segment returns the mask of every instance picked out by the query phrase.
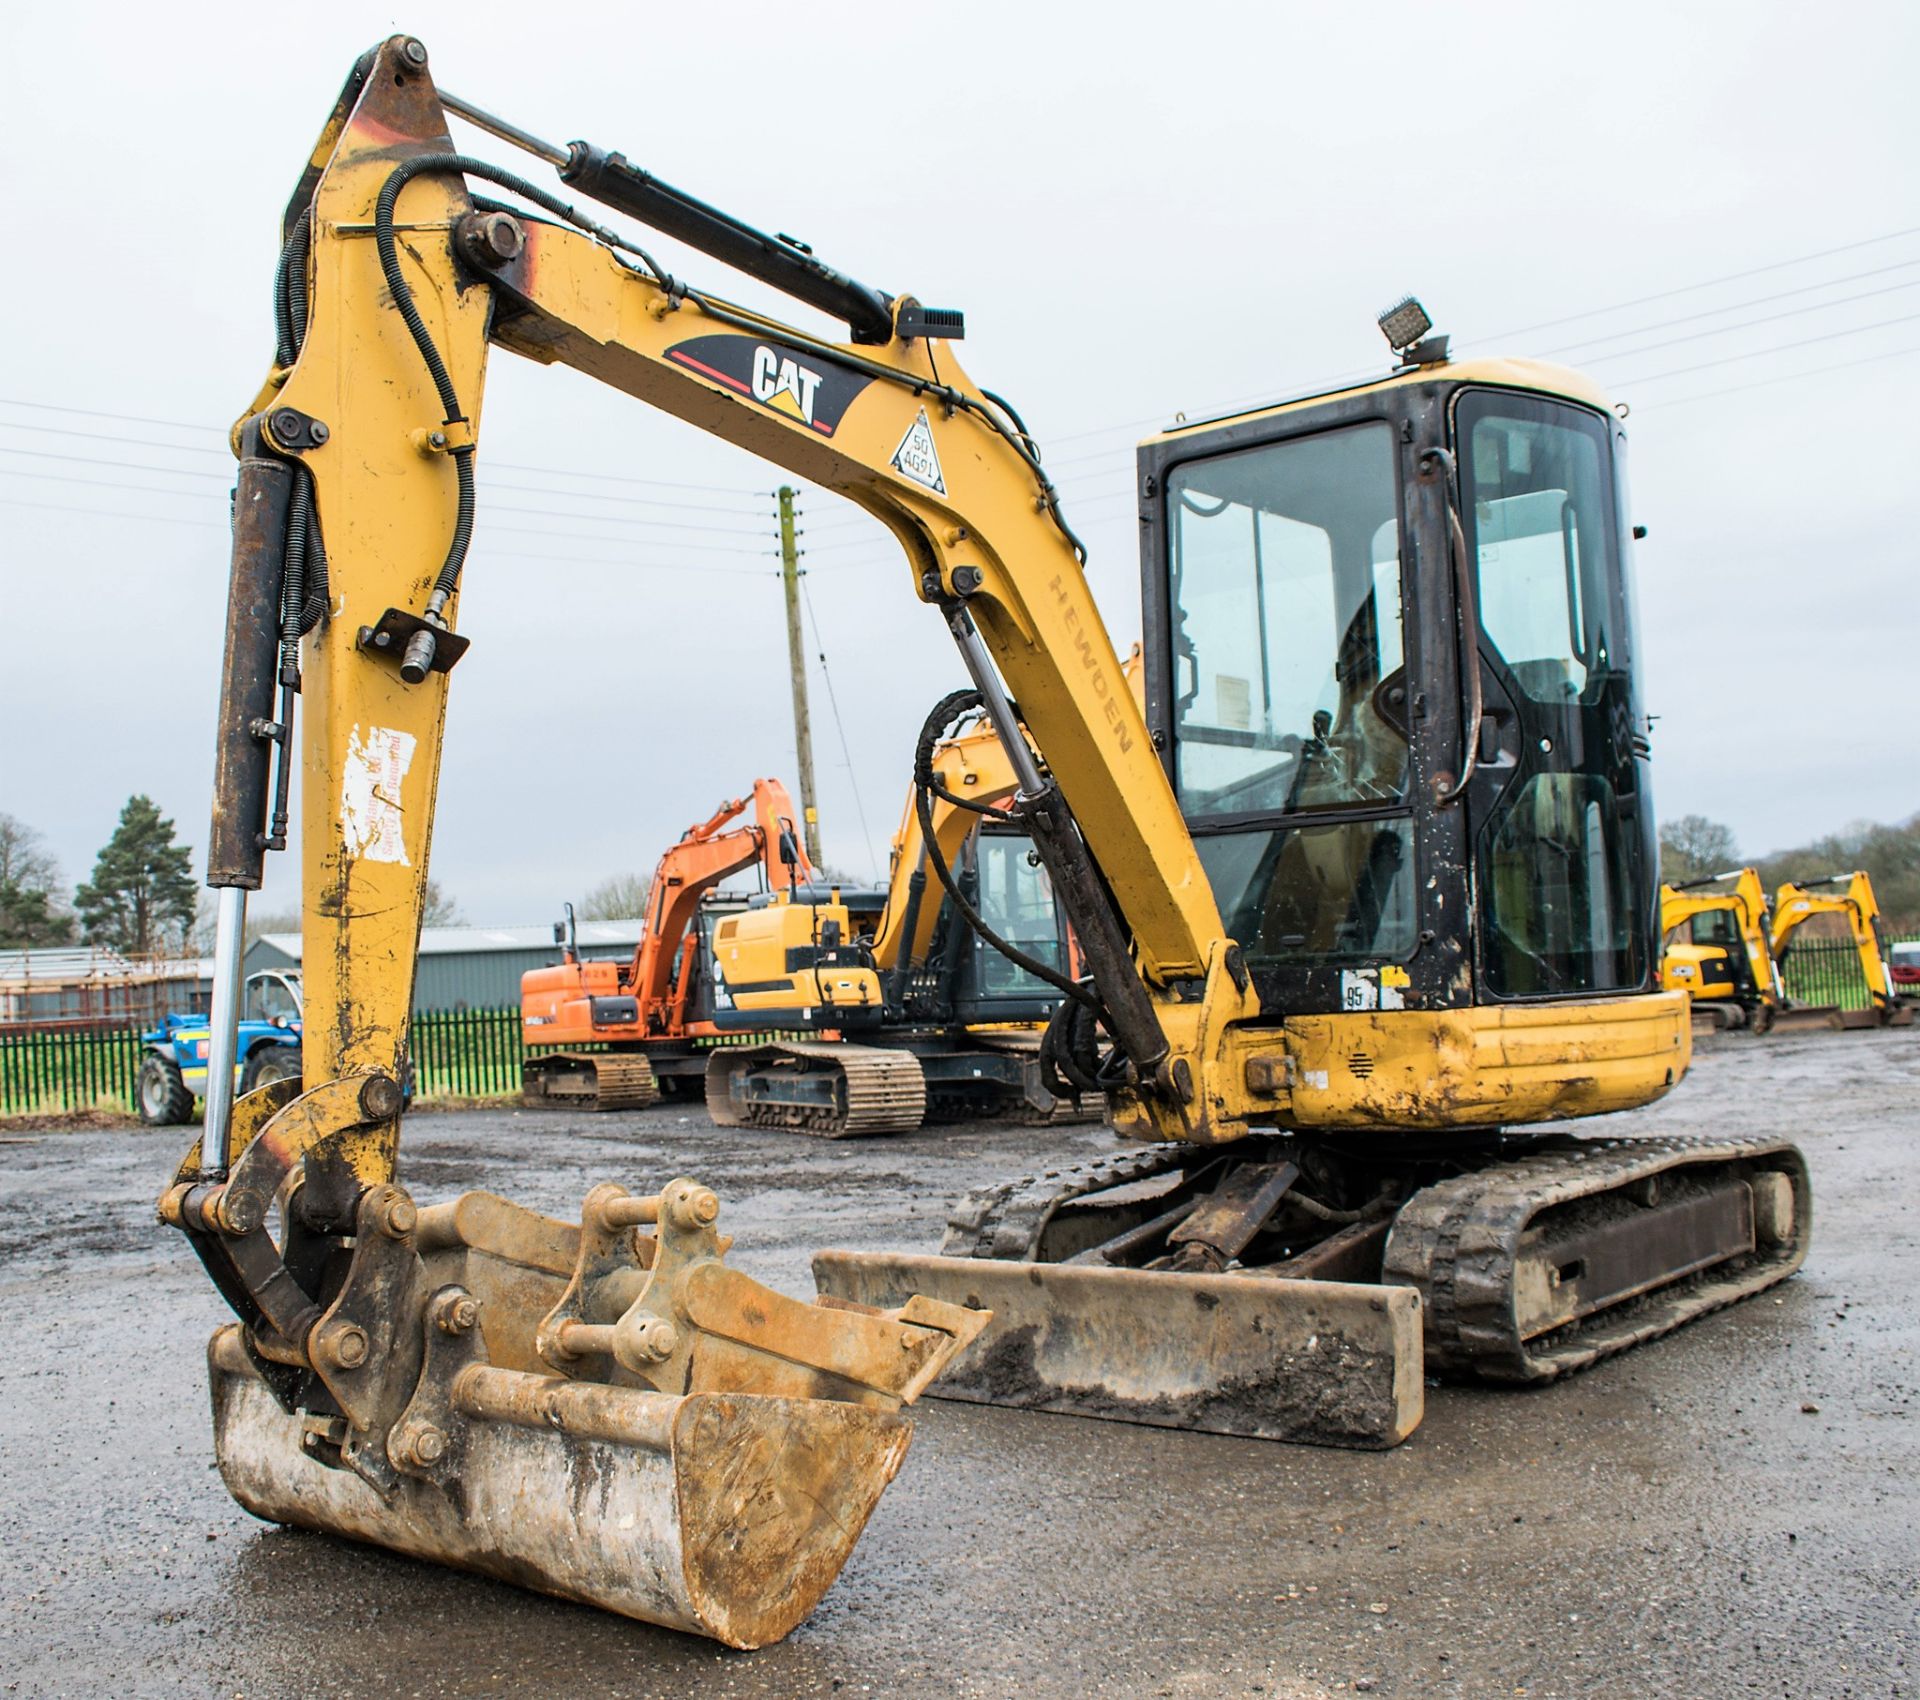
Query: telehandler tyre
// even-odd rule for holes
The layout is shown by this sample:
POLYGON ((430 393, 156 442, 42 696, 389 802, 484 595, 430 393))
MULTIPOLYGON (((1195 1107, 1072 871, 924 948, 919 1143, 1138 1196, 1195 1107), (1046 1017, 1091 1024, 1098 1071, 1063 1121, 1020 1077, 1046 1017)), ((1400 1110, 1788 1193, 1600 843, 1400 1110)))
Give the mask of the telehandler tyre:
POLYGON ((156 1127, 186 1124, 191 1119, 195 1097, 186 1086, 176 1062, 157 1052, 148 1052, 141 1065, 136 1086, 136 1109, 143 1125, 156 1127))

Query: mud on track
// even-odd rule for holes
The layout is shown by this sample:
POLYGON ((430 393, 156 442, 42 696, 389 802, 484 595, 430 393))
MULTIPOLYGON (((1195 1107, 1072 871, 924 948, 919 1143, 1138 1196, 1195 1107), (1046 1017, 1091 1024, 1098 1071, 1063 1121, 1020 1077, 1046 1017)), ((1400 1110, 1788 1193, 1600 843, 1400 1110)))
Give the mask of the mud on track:
MULTIPOLYGON (((1535 1393, 1432 1389, 1425 1426, 1393 1454, 1330 1452, 925 1402, 913 1454, 823 1608, 784 1645, 747 1655, 308 1534, 263 1528, 230 1503, 211 1467, 202 1347, 223 1313, 184 1246, 154 1223, 150 1203, 187 1140, 173 1133, 73 1132, 0 1149, 0 1693, 439 1696, 666 1693, 732 1696, 1517 1696, 1892 1696, 1920 1694, 1920 1089, 1920 1030, 1703 1042, 1694 1072, 1662 1106, 1593 1127, 1790 1133, 1809 1151, 1817 1200, 1814 1251, 1788 1287, 1584 1375, 1535 1393)), ((1101 1131, 973 1127, 846 1144, 711 1127, 697 1110, 669 1105, 606 1117, 472 1110, 410 1119, 402 1180, 425 1202, 479 1184, 564 1215, 602 1178, 647 1190, 683 1172, 717 1187, 740 1266, 803 1293, 818 1246, 933 1248, 948 1196, 996 1175, 1105 1148, 1101 1131)))

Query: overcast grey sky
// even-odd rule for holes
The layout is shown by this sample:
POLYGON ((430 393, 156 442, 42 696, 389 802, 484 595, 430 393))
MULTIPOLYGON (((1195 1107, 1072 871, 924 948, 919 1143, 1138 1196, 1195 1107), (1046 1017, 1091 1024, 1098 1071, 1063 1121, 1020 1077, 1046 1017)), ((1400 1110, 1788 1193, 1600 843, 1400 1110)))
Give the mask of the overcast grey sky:
MULTIPOLYGON (((148 791, 204 846, 226 562, 224 430, 267 368, 277 216, 353 57, 397 28, 421 35, 443 85, 555 139, 590 138, 762 226, 795 233, 863 281, 968 312, 967 369, 1017 403, 1047 449, 1117 642, 1138 632, 1132 442, 1168 418, 1385 367, 1374 311, 1413 290, 1463 351, 1546 354, 1589 369, 1629 405, 1641 580, 1660 812, 1725 819, 1752 853, 1920 807, 1913 687, 1919 643, 1912 387, 1919 378, 1920 187, 1912 88, 1920 31, 1912 5, 1112 5, 423 7, 411 13, 334 0, 316 8, 75 4, 8 8, 0 109, 12 246, 0 283, 8 346, 0 386, 0 807, 43 831, 72 881, 84 877, 128 793, 148 791)), ((781 601, 771 550, 772 468, 579 378, 496 357, 480 458, 481 522, 460 616, 475 645, 454 679, 433 871, 475 922, 538 922, 606 874, 649 866, 667 841, 760 773, 793 774, 781 601)), ((960 669, 883 534, 834 496, 805 497, 808 582, 852 766, 816 666, 814 728, 828 860, 860 873, 882 863, 923 710, 960 669)), ((668 259, 735 297, 777 304, 709 260, 668 259)), ((456 125, 456 140, 524 169, 524 159, 456 125)), ((278 866, 265 901, 290 907, 293 870, 278 866)))

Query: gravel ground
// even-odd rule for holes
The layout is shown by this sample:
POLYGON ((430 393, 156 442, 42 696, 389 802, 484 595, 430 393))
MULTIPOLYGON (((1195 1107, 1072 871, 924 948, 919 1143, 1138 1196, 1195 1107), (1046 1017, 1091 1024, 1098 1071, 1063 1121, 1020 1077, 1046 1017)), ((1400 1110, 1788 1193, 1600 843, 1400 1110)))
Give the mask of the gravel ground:
MULTIPOLYGON (((1715 1039, 1664 1105, 1605 1123, 1605 1131, 1785 1131, 1802 1141, 1813 1166, 1818 1228, 1806 1270, 1785 1287, 1562 1385, 1534 1392, 1431 1389, 1425 1425, 1392 1454, 1338 1453, 926 1401, 912 1455, 822 1609, 783 1645, 748 1655, 333 1540, 256 1524, 229 1501, 211 1465, 202 1346, 223 1312, 183 1244, 155 1225, 150 1204, 186 1141, 172 1133, 51 1132, 0 1153, 0 1693, 459 1696, 671 1692, 709 1696, 1525 1696, 1914 1696, 1920 1645, 1920 1256, 1908 1178, 1920 1156, 1920 1032, 1715 1039)), ((986 1179, 1105 1148, 1103 1132, 972 1127, 838 1146, 714 1127, 672 1106, 599 1119, 504 1111, 421 1113, 409 1121, 403 1180, 425 1202, 477 1184, 564 1215, 602 1178, 647 1190, 684 1171, 720 1190, 739 1266, 790 1291, 808 1291, 807 1255, 820 1246, 932 1248, 948 1196, 986 1179)))

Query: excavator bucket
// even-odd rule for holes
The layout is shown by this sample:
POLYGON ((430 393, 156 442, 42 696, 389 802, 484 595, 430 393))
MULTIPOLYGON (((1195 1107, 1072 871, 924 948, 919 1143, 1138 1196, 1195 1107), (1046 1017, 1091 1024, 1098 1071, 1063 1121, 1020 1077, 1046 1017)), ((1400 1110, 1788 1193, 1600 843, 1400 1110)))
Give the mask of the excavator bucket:
POLYGON ((1248 1437, 1366 1449, 1392 1448, 1419 1426, 1424 1403, 1421 1300, 1412 1288, 1235 1273, 1207 1274, 962 1257, 827 1251, 814 1258, 815 1283, 826 1298, 882 1307, 919 1293, 993 1318, 933 1390, 937 1397, 1248 1437))
POLYGON ((603 1185, 588 1196, 579 1225, 544 1217, 482 1192, 417 1212, 396 1187, 375 1188, 362 1204, 348 1281, 299 1351, 275 1331, 230 1324, 214 1335, 209 1352, 217 1465, 233 1497, 252 1514, 477 1572, 745 1649, 775 1642, 804 1620, 835 1579, 908 1448, 912 1423, 900 1412, 989 1319, 915 1298, 886 1312, 803 1304, 725 1267, 713 1193, 684 1179, 645 1199, 603 1185))

